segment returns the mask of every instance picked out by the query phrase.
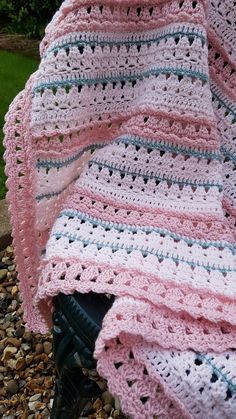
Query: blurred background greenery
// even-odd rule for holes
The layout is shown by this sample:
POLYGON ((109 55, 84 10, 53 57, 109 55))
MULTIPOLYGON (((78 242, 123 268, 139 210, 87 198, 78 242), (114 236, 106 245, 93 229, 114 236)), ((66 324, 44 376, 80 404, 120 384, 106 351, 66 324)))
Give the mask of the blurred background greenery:
POLYGON ((55 11, 57 10, 62 2, 61 0, 14 0, 0 0, 0 24, 1 30, 13 33, 18 33, 23 34, 30 38, 40 39, 43 36, 45 27, 50 20, 55 11))

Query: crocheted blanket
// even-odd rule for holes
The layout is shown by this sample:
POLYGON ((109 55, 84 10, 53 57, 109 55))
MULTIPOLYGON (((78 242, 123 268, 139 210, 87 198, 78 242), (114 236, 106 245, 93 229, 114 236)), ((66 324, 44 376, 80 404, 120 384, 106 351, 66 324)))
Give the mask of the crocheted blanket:
POLYGON ((110 390, 120 398, 124 413, 135 419, 214 418, 236 418, 236 306, 235 219, 236 211, 236 59, 235 2, 215 0, 93 0, 66 0, 48 27, 41 45, 41 62, 37 71, 14 101, 6 118, 5 134, 7 182, 17 263, 26 322, 30 330, 45 333, 51 325, 52 297, 59 293, 90 292, 114 294, 117 299, 105 318, 96 346, 99 372, 107 379, 110 390))

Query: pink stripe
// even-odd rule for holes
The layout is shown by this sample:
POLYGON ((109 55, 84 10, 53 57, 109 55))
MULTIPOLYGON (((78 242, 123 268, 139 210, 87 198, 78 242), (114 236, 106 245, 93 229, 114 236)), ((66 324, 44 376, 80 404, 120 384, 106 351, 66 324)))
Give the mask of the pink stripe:
MULTIPOLYGON (((147 303, 144 305, 140 304, 129 304, 126 299, 125 303, 115 304, 110 310, 106 316, 103 324, 103 328, 98 339, 98 346, 101 339, 105 340, 109 337, 109 341, 122 333, 133 336, 141 336, 146 343, 155 343, 166 349, 175 349, 183 351, 191 349, 201 352, 212 351, 219 353, 231 348, 235 348, 236 336, 236 328, 230 327, 223 323, 215 324, 202 319, 194 320, 187 314, 177 314, 165 308, 158 309, 147 303), (109 329, 109 335, 107 333, 109 329)), ((127 343, 129 342, 129 338, 127 338, 127 343)))
POLYGON ((97 194, 92 193, 87 189, 76 186, 70 199, 64 204, 63 209, 71 208, 85 213, 102 220, 107 221, 132 225, 141 225, 152 226, 162 228, 183 236, 199 239, 228 241, 230 243, 234 242, 232 231, 223 218, 211 215, 213 214, 195 217, 190 213, 178 213, 170 211, 165 211, 161 209, 152 209, 148 207, 143 207, 132 205, 128 205, 123 202, 119 202, 97 194))
POLYGON ((131 117, 122 126, 121 133, 126 134, 135 135, 152 139, 153 140, 159 139, 167 142, 197 149, 208 150, 219 150, 219 140, 217 132, 214 125, 208 122, 209 120, 200 123, 199 119, 196 119, 180 115, 175 115, 165 112, 161 112, 159 111, 154 114, 149 111, 148 116, 148 123, 145 123, 143 116, 139 115, 131 117))
MULTIPOLYGON (((41 274, 40 282, 35 301, 40 308, 41 302, 61 292, 67 294, 72 294, 76 291, 83 293, 87 293, 91 291, 99 293, 109 293, 118 296, 129 296, 142 301, 151 303, 153 312, 158 313, 157 307, 163 312, 167 310, 168 318, 172 318, 170 325, 175 324, 175 320, 181 324, 181 328, 186 327, 186 324, 200 330, 205 330, 203 326, 220 334, 224 333, 218 328, 217 322, 222 326, 227 324, 228 338, 236 339, 236 309, 235 298, 230 299, 222 295, 209 294, 204 290, 190 288, 192 285, 181 287, 178 284, 178 288, 174 282, 166 281, 154 275, 141 273, 137 270, 125 269, 119 266, 111 267, 107 264, 97 264, 93 261, 86 261, 80 262, 78 258, 67 258, 66 260, 58 258, 54 258, 43 262, 43 268, 41 274), (184 316, 186 322, 182 321, 184 316)), ((225 350, 218 347, 215 351, 225 350)), ((207 337, 202 336, 206 344, 207 337)), ((153 319, 154 314, 147 319, 153 319)), ((201 338, 198 343, 201 345, 201 338)), ((179 338, 182 339, 181 332, 179 338)))
POLYGON ((35 141, 34 147, 38 157, 51 152, 59 156, 63 146, 63 155, 67 156, 71 155, 71 149, 85 146, 91 143, 91 138, 94 138, 94 143, 108 142, 125 134, 139 135, 142 137, 146 137, 158 142, 162 139, 174 144, 197 148, 207 151, 215 150, 219 150, 219 141, 215 127, 215 121, 211 121, 203 116, 193 117, 193 115, 187 113, 183 116, 176 112, 169 113, 149 106, 142 106, 142 107, 130 110, 124 114, 119 114, 112 118, 101 122, 91 123, 86 126, 73 128, 55 129, 52 131, 44 130, 39 137, 37 131, 34 135, 35 141), (56 136, 64 134, 63 145, 59 142, 56 136), (144 119, 148 114, 149 120, 145 124, 144 119), (52 138, 48 142, 48 136, 52 138), (68 149, 70 154, 66 154, 68 149), (188 134, 186 137, 186 129, 188 134), (177 132, 177 135, 172 132, 177 132))
MULTIPOLYGON (((132 0, 134 1, 125 0, 118 2, 114 2, 111 0, 105 0, 104 5, 103 13, 101 13, 99 8, 93 9, 89 15, 86 10, 86 5, 91 6, 91 2, 87 1, 80 1, 78 6, 78 0, 70 2, 70 6, 62 7, 59 15, 50 25, 47 29, 46 35, 40 46, 41 57, 49 45, 56 39, 70 32, 80 31, 95 31, 119 33, 127 32, 148 30, 162 27, 176 22, 177 23, 200 24, 206 27, 205 12, 207 5, 207 1, 199 1, 195 9, 192 8, 192 1, 188 0, 184 2, 183 8, 180 8, 179 1, 172 2, 166 1, 164 5, 162 0, 151 3, 147 0, 132 0), (138 5, 145 6, 147 11, 146 18, 140 17, 132 13, 132 6, 138 5), (152 7, 156 8, 160 5, 159 10, 155 8, 152 16, 149 15, 149 9, 152 7), (127 7, 131 8, 131 12, 127 15, 127 7), (78 10, 76 14, 73 13, 74 10, 78 10)), ((97 4, 100 5, 100 1, 96 0, 93 5, 97 4)))

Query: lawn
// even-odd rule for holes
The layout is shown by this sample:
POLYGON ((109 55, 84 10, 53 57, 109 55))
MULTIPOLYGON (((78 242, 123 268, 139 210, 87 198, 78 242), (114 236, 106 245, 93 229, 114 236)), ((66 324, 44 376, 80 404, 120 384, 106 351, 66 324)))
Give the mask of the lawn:
POLYGON ((39 63, 34 59, 29 58, 21 55, 0 50, 0 199, 4 198, 6 191, 5 184, 5 180, 3 154, 4 150, 3 145, 3 134, 2 129, 4 122, 4 116, 7 111, 9 106, 11 102, 18 92, 24 88, 25 83, 30 75, 35 71, 39 63))

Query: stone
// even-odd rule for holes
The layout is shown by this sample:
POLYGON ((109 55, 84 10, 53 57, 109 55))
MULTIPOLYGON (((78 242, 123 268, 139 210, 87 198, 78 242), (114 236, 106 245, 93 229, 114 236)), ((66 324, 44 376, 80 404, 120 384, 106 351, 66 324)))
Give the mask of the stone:
POLYGON ((13 286, 11 292, 11 293, 14 297, 18 292, 18 287, 17 286, 13 286))
POLYGON ((6 397, 7 391, 6 393, 6 388, 2 387, 0 389, 0 397, 6 397))
POLYGON ((10 308, 11 311, 15 311, 18 305, 18 302, 15 300, 13 300, 9 308, 10 308))
POLYGON ((114 403, 114 399, 112 395, 111 395, 109 391, 105 391, 102 395, 102 400, 104 405, 108 404, 113 405, 114 403))
POLYGON ((23 337, 24 341, 28 343, 32 341, 32 336, 31 332, 25 331, 25 334, 24 332, 23 337))
POLYGON ((12 246, 7 246, 6 251, 7 255, 9 256, 13 256, 14 250, 13 251, 13 246, 11 245, 12 246))
POLYGON ((6 341, 7 345, 8 345, 18 348, 21 346, 21 341, 16 338, 12 337, 9 338, 8 337, 6 341))
POLYGON ((21 357, 17 359, 15 366, 16 371, 21 371, 25 369, 26 365, 25 359, 22 357, 21 357))
POLYGON ((15 331, 15 335, 19 338, 23 336, 25 332, 25 327, 23 326, 19 326, 15 331))
POLYGON ((38 403, 37 401, 33 401, 35 402, 30 402, 28 403, 28 407, 30 411, 35 411, 36 409, 36 407, 38 403))
POLYGON ((26 381, 24 380, 20 380, 18 384, 19 385, 19 389, 23 388, 26 384, 26 381))
POLYGON ((28 356, 27 354, 25 358, 27 366, 29 366, 32 362, 34 360, 34 356, 32 354, 28 354, 28 356))
POLYGON ((6 362, 8 369, 11 369, 12 371, 15 370, 16 360, 14 359, 10 359, 6 361, 6 362))
POLYGON ((110 404, 106 404, 106 406, 105 404, 103 408, 106 413, 110 413, 112 409, 112 406, 110 404))
POLYGON ((11 358, 17 351, 17 348, 15 348, 11 346, 7 346, 4 350, 3 353, 3 360, 7 360, 11 358))
POLYGON ((52 388, 54 383, 52 377, 48 376, 49 377, 45 377, 44 382, 45 387, 48 389, 52 388))
POLYGON ((43 343, 43 346, 45 354, 49 355, 52 351, 52 343, 47 341, 43 343))
POLYGON ((116 410, 120 410, 121 409, 120 400, 116 397, 114 397, 114 401, 115 401, 114 405, 116 410))
POLYGON ((4 350, 5 346, 1 341, 0 343, 0 354, 2 354, 4 350))
POLYGON ((44 370, 45 366, 44 368, 44 364, 42 361, 36 366, 35 371, 39 372, 44 370))
POLYGON ((8 212, 8 204, 5 198, 4 200, 0 200, 0 250, 4 249, 7 246, 11 244, 12 240, 11 235, 11 231, 10 218, 8 212))
POLYGON ((8 337, 14 337, 14 335, 15 331, 13 327, 9 327, 6 329, 6 333, 8 337))
POLYGON ((41 399, 41 394, 36 394, 34 395, 29 398, 29 402, 33 402, 38 401, 41 399))
POLYGON ((13 264, 14 265, 9 265, 8 267, 8 271, 11 272, 13 272, 15 270, 16 266, 13 264))
POLYGON ((97 411, 96 412, 101 410, 102 408, 102 402, 98 397, 93 404, 93 408, 97 411))
POLYGON ((4 280, 2 279, 6 278, 8 271, 7 269, 1 269, 0 272, 0 280, 4 280))
POLYGON ((48 408, 46 408, 41 412, 43 417, 44 418, 49 418, 50 414, 48 408))
POLYGON ((16 380, 11 380, 7 383, 6 387, 6 391, 12 394, 16 394, 18 391, 18 382, 17 384, 16 380))
POLYGON ((42 354, 44 350, 44 347, 42 343, 37 343, 35 347, 35 353, 38 355, 42 354))
POLYGON ((31 350, 31 346, 27 343, 22 343, 21 347, 25 353, 29 352, 31 350))

